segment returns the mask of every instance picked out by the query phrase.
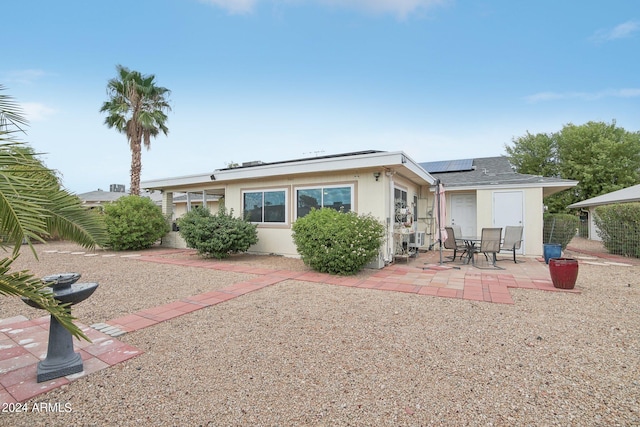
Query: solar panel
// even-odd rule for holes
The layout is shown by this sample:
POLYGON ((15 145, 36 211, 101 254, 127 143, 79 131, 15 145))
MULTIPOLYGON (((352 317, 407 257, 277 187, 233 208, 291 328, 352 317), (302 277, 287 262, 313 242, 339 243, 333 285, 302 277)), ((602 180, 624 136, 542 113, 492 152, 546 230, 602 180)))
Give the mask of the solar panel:
POLYGON ((420 164, 427 172, 432 173, 455 172, 473 170, 473 159, 460 159, 458 160, 437 161, 431 162, 425 162, 420 164))

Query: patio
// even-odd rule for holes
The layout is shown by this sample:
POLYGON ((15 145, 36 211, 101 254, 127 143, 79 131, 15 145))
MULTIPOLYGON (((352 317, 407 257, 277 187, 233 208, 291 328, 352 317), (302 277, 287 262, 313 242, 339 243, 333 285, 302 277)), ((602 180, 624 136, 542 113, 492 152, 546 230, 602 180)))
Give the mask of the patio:
POLYGON ((542 259, 521 256, 517 265, 508 259, 499 261, 504 270, 482 270, 458 261, 440 264, 438 252, 434 251, 419 254, 405 263, 397 263, 360 277, 341 277, 307 271, 286 271, 220 263, 212 265, 210 260, 193 260, 191 250, 158 251, 150 255, 126 256, 137 261, 207 268, 230 269, 237 272, 257 274, 255 278, 220 289, 189 297, 171 303, 149 308, 88 327, 81 325, 94 343, 74 341, 76 349, 82 356, 85 370, 81 373, 41 383, 35 382, 37 362, 45 357, 48 337, 48 316, 30 320, 22 315, 0 320, 0 399, 4 402, 23 402, 48 391, 67 384, 74 380, 140 355, 144 351, 115 339, 124 334, 150 327, 183 315, 212 306, 290 279, 321 284, 436 297, 452 298, 489 303, 514 304, 509 288, 533 289, 556 292, 580 293, 580 289, 562 290, 554 288, 550 280, 548 270, 542 259), (187 257, 175 256, 181 253, 187 257))

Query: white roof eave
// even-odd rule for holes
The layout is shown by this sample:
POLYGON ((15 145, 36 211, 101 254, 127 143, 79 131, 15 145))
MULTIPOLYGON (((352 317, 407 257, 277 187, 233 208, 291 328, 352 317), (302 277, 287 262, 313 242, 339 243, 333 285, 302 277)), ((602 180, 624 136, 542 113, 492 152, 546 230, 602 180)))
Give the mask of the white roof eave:
POLYGON ((569 205, 568 208, 579 208, 603 205, 619 203, 623 203, 636 202, 640 201, 640 185, 634 185, 636 186, 629 187, 598 196, 569 205))
POLYGON ((412 179, 424 181, 420 184, 433 184, 436 180, 414 161, 402 152, 380 152, 352 156, 336 157, 303 160, 287 163, 275 163, 256 166, 216 170, 209 174, 202 174, 145 181, 141 182, 141 187, 147 189, 154 189, 175 188, 207 184, 222 185, 226 182, 288 175, 331 172, 343 170, 382 167, 402 169, 409 173, 412 179))
POLYGON ((564 181, 562 182, 540 182, 518 183, 492 183, 469 185, 455 185, 447 186, 445 183, 445 190, 454 191, 461 191, 480 190, 489 188, 492 189, 504 189, 527 188, 560 188, 560 191, 574 187, 578 184, 578 181, 564 181))

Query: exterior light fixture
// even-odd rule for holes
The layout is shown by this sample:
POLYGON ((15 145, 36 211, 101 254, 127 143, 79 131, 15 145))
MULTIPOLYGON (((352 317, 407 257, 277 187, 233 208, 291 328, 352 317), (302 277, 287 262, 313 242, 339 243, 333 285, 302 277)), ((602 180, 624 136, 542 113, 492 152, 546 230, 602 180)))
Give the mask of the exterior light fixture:
POLYGON ((376 181, 378 181, 380 176, 381 176, 381 173, 379 172, 374 172, 373 175, 374 176, 376 181))

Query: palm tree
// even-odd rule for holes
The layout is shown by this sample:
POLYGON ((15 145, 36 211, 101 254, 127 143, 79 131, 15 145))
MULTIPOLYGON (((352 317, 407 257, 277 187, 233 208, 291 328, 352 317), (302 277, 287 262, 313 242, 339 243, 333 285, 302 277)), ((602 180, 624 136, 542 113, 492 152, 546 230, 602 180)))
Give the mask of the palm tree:
MULTIPOLYGON (((21 127, 27 125, 22 112, 16 103, 8 95, 0 94, 0 249, 13 248, 11 256, 0 259, 0 295, 25 297, 35 302, 50 313, 77 338, 88 339, 73 322, 73 318, 67 305, 60 305, 54 298, 42 282, 27 271, 10 272, 11 265, 18 255, 25 242, 37 257, 32 241, 44 242, 45 237, 55 235, 74 241, 87 248, 92 248, 104 242, 106 235, 102 218, 84 208, 79 198, 63 189, 55 172, 45 167, 30 147, 24 143, 18 141, 14 134, 23 131, 21 127)), ((0 92, 5 88, 0 85, 0 92)))
POLYGON ((166 98, 171 93, 167 88, 156 86, 154 75, 143 75, 139 72, 130 70, 118 64, 117 69, 118 77, 108 80, 107 91, 109 98, 101 107, 100 112, 106 112, 105 124, 110 128, 114 128, 127 136, 132 154, 130 175, 131 173, 130 194, 139 196, 140 190, 139 186, 142 166, 141 159, 141 143, 149 150, 151 137, 156 137, 161 130, 167 136, 168 130, 166 123, 168 119, 166 114, 171 108, 166 98))

